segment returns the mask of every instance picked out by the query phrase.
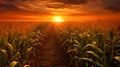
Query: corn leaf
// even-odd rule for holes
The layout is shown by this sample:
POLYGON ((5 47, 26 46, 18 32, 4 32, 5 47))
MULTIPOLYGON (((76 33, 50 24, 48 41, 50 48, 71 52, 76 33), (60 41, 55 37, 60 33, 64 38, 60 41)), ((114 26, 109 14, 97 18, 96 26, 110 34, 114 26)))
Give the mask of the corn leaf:
POLYGON ((10 64, 10 67, 15 67, 20 64, 16 61, 12 61, 10 64))
POLYGON ((78 42, 80 41, 74 40, 74 41, 78 46, 79 44, 79 48, 82 49, 82 47, 80 43, 78 42))
POLYGON ((4 54, 8 53, 6 52, 8 51, 0 48, 0 52, 4 54))
POLYGON ((73 52, 78 53, 78 50, 76 49, 70 49, 66 52, 69 53, 73 52))
POLYGON ((34 47, 31 47, 26 50, 29 52, 31 52, 33 48, 34 47))
POLYGON ((24 67, 30 67, 30 65, 24 65, 24 67))
POLYGON ((9 43, 7 43, 7 47, 9 48, 10 52, 13 52, 14 50, 13 46, 9 43))
POLYGON ((89 50, 94 49, 96 51, 97 51, 102 54, 104 53, 101 49, 92 44, 88 44, 82 49, 87 50, 91 49, 89 50))
POLYGON ((120 56, 115 56, 114 59, 120 63, 120 56))
POLYGON ((68 38, 66 41, 64 41, 60 47, 64 47, 66 44, 67 43, 69 42, 68 38))
POLYGON ((79 60, 81 60, 91 62, 96 65, 100 67, 104 67, 102 63, 101 65, 100 63, 93 60, 89 58, 79 58, 79 60))
POLYGON ((102 59, 94 52, 92 51, 87 51, 86 53, 91 55, 100 60, 102 59))
POLYGON ((3 49, 5 49, 5 37, 3 36, 0 42, 0 47, 3 49))

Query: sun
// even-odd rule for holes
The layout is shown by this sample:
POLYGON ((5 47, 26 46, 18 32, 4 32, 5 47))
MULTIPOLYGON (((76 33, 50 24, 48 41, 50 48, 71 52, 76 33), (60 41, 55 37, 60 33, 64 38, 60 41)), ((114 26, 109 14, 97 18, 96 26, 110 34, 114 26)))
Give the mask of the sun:
POLYGON ((63 18, 60 16, 55 16, 53 19, 53 21, 58 23, 63 22, 63 18))

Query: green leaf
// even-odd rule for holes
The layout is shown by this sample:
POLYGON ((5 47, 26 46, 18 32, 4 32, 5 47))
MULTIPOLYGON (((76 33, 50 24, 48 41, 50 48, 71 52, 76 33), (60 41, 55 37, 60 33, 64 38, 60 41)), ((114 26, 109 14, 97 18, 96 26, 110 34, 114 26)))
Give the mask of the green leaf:
POLYGON ((100 60, 102 59, 94 52, 92 51, 87 51, 86 53, 91 55, 100 60))
POLYGON ((0 47, 3 49, 7 48, 5 46, 5 37, 3 36, 0 42, 0 47))
POLYGON ((104 53, 101 49, 92 44, 88 44, 82 49, 87 50, 92 50, 97 51, 102 54, 104 53))
POLYGON ((66 44, 67 43, 70 41, 68 39, 64 41, 60 47, 64 47, 66 44))
POLYGON ((101 65, 100 63, 93 60, 89 58, 79 58, 79 60, 81 60, 91 62, 96 65, 100 67, 104 67, 102 63, 101 65))
POLYGON ((13 39, 11 45, 12 45, 15 50, 17 46, 16 47, 16 42, 19 35, 18 33, 15 33, 13 37, 13 39))
POLYGON ((71 49, 67 50, 67 53, 69 53, 73 52, 78 53, 78 50, 76 49, 71 49))
POLYGON ((31 47, 26 50, 29 52, 31 52, 33 48, 34 47, 31 47))
POLYGON ((10 52, 13 52, 14 50, 13 46, 9 43, 7 43, 7 47, 9 48, 10 52))
POLYGON ((24 67, 30 67, 30 65, 24 65, 24 67))
POLYGON ((78 46, 79 44, 79 48, 82 49, 82 47, 80 43, 78 42, 80 41, 74 40, 74 41, 78 46))
POLYGON ((74 59, 78 59, 80 62, 81 60, 84 61, 91 62, 96 65, 100 67, 104 67, 102 63, 101 65, 100 63, 95 61, 90 58, 83 58, 76 56, 74 56, 74 59))
POLYGON ((1 52, 6 55, 7 52, 8 51, 0 48, 0 52, 1 52))
POLYGON ((115 56, 114 59, 120 63, 120 56, 115 56))
POLYGON ((10 63, 10 67, 15 67, 20 64, 18 63, 20 62, 14 61, 13 61, 10 63))

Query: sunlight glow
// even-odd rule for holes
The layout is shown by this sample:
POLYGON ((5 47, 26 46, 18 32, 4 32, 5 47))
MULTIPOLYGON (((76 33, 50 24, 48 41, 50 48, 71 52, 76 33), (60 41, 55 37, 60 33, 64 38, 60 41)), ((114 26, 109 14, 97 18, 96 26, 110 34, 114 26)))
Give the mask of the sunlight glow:
POLYGON ((58 23, 63 22, 63 18, 60 16, 55 16, 53 19, 53 21, 58 23))

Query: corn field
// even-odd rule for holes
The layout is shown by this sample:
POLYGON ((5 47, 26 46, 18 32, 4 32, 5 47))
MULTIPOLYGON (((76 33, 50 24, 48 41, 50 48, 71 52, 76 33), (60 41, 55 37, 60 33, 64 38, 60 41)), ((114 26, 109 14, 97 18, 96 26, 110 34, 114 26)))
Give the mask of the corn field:
POLYGON ((69 62, 69 66, 72 67, 119 67, 120 65, 120 31, 115 32, 114 30, 103 32, 100 31, 95 29, 94 30, 89 29, 84 31, 79 29, 80 28, 72 27, 68 27, 70 26, 62 28, 61 28, 59 33, 58 33, 60 40, 60 46, 64 53, 65 54, 67 55, 69 62))
MULTIPOLYGON (((43 61, 38 59, 43 58, 44 54, 43 56, 39 54, 42 49, 44 49, 44 47, 43 47, 48 40, 49 39, 50 41, 54 41, 51 43, 60 47, 56 48, 51 47, 53 48, 52 49, 56 49, 60 48, 61 52, 63 52, 63 53, 65 57, 65 61, 67 60, 68 61, 67 64, 69 66, 62 66, 65 67, 119 67, 120 65, 120 30, 118 29, 112 29, 112 28, 108 30, 107 27, 104 27, 104 29, 99 25, 98 24, 99 28, 95 28, 95 27, 93 24, 94 28, 88 26, 90 25, 88 23, 86 27, 84 27, 84 24, 80 26, 79 24, 77 27, 77 24, 71 26, 67 25, 63 25, 49 24, 48 23, 46 24, 36 25, 35 28, 30 31, 23 34, 19 32, 5 31, 5 33, 0 36, 1 37, 0 42, 0 67, 44 67, 46 66, 41 66, 43 62, 41 62, 43 61), (50 37, 50 36, 54 38, 51 38, 56 40, 50 40, 50 37), (104 30, 106 29, 107 31, 104 30), (49 28, 51 29, 48 29, 49 28)), ((54 64, 48 63, 51 65, 47 67, 58 67, 54 64)), ((54 56, 50 58, 55 60, 54 56)), ((49 45, 49 49, 51 46, 52 45, 49 45)), ((48 50, 45 51, 50 51, 50 49, 48 50)), ((60 62, 62 61, 58 60, 56 61, 60 61, 60 62)), ((48 42, 47 46, 49 44, 48 42)), ((48 53, 47 53, 48 55, 50 54, 48 53)), ((60 57, 63 58, 64 58, 64 57, 60 57)))
POLYGON ((12 33, 11 35, 11 32, 5 32, 7 33, 3 35, 0 42, 0 67, 36 67, 38 61, 36 61, 38 58, 39 57, 35 55, 37 54, 36 51, 38 51, 37 47, 42 45, 43 40, 44 41, 43 37, 44 38, 45 31, 44 31, 46 27, 46 25, 41 25, 43 26, 37 26, 34 30, 29 33, 28 33, 25 35, 23 35, 19 33, 14 33, 14 34, 12 33))

